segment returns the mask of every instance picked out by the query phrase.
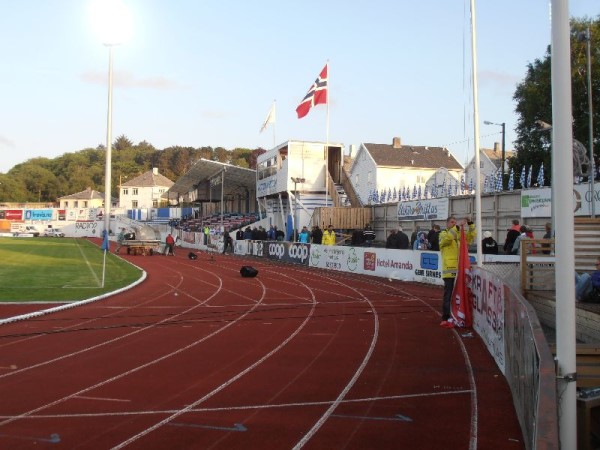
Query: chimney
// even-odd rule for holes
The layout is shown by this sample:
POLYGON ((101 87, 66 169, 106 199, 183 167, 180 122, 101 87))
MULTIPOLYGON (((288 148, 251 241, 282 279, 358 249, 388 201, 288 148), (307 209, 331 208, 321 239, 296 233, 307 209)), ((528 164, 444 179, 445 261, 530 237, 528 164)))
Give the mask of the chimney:
POLYGON ((154 167, 152 170, 154 175, 158 175, 158 168, 154 167))
POLYGON ((493 149, 494 153, 499 153, 501 151, 500 147, 500 143, 498 142, 494 142, 494 147, 493 149))
POLYGON ((393 140, 393 144, 392 144, 394 149, 398 149, 402 148, 401 142, 401 138, 399 137, 394 137, 393 140))
POLYGON ((352 143, 349 147, 349 156, 351 159, 355 151, 355 145, 353 144, 352 143))

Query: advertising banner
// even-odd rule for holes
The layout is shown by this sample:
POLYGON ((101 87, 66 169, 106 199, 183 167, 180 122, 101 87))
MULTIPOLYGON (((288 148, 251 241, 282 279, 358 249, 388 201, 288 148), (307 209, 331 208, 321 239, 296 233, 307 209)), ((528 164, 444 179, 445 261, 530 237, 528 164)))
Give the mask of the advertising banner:
POLYGON ((449 198, 437 198, 435 199, 426 199, 411 201, 399 202, 398 207, 398 220, 401 221, 428 220, 444 220, 448 217, 449 203, 449 198))
POLYGON ((25 210, 25 215, 24 219, 27 220, 36 221, 40 220, 49 221, 53 219, 53 209, 37 209, 33 210, 25 210))
POLYGON ((263 248, 264 256, 270 259, 304 265, 309 265, 310 248, 311 244, 307 244, 275 241, 263 241, 263 248))
POLYGON ((23 220, 23 210, 5 210, 5 219, 10 220, 23 220))
POLYGON ((473 296, 473 327, 482 338, 490 353, 494 358, 503 374, 505 374, 505 364, 504 307, 505 302, 504 293, 504 284, 498 276, 474 266, 472 269, 471 288, 473 296))
MULTIPOLYGON (((544 188, 521 190, 521 216, 524 218, 537 217, 551 217, 551 207, 552 191, 550 187, 544 188)), ((590 190, 590 184, 585 184, 573 185, 573 203, 572 210, 574 216, 587 216, 591 215, 591 204, 592 194, 590 190)), ((600 211, 600 183, 594 183, 594 190, 595 212, 600 211)))

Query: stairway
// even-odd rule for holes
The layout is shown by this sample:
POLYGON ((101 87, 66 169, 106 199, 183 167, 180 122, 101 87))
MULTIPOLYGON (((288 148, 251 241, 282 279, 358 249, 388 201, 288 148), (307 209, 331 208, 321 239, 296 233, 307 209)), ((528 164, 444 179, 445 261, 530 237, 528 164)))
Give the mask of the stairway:
POLYGON ((335 189, 338 195, 339 206, 350 206, 350 201, 342 185, 336 183, 335 185, 335 189))
POLYGON ((600 218, 576 217, 574 221, 574 238, 575 268, 576 272, 590 272, 596 270, 595 264, 596 260, 600 255, 600 218))

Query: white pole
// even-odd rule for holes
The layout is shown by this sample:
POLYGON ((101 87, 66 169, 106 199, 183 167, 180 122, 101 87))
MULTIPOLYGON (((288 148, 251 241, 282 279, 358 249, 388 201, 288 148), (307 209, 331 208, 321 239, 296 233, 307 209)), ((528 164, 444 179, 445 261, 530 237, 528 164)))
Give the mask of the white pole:
POLYGON ((328 183, 329 175, 329 115, 330 93, 330 73, 329 60, 327 60, 327 101, 326 124, 326 147, 325 151, 326 163, 326 172, 325 176, 326 180, 325 187, 326 187, 325 198, 325 207, 329 206, 328 205, 328 199, 329 181, 328 183))
POLYGON ((109 51, 108 87, 108 102, 107 125, 107 143, 105 169, 105 193, 104 224, 104 228, 110 236, 110 227, 111 195, 111 177, 112 127, 112 103, 113 69, 113 45, 108 45, 109 51))
MULTIPOLYGON (((559 393, 559 429, 560 449, 577 449, 576 383, 575 378, 576 373, 575 304, 574 259, 574 223, 573 214, 556 214, 555 246, 556 250, 555 277, 556 293, 556 314, 557 366, 558 370, 557 389, 559 393)), ((551 72, 552 76, 552 184, 557 186, 553 192, 556 196, 556 211, 574 211, 572 188, 572 177, 563 174, 573 174, 572 145, 572 110, 569 13, 568 0, 552 0, 551 72)))
MULTIPOLYGON (((480 157, 479 126, 478 96, 477 61, 476 30, 475 0, 471 0, 471 22, 472 66, 473 88, 474 116, 474 136, 476 175, 476 190, 475 203, 476 215, 475 222, 477 231, 481 233, 482 228, 481 211, 481 188, 480 157)), ((477 262, 481 267, 483 260, 481 238, 477 236, 477 262)))
POLYGON ((589 134, 590 174, 589 181, 590 185, 591 217, 595 218, 596 214, 595 207, 595 189, 594 185, 595 171, 594 146, 593 135, 593 112, 592 93, 593 85, 592 87, 591 46, 591 35, 590 28, 587 26, 586 35, 587 76, 588 98, 589 134))

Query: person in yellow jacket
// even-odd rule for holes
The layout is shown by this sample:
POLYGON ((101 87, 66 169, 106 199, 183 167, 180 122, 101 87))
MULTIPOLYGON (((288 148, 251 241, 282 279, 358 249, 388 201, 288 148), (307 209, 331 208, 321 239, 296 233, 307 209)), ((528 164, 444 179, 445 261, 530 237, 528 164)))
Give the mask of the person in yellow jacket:
POLYGON ((335 232, 333 229, 333 225, 330 224, 323 234, 322 240, 322 244, 325 245, 335 245, 336 243, 336 237, 335 232))
POLYGON ((464 218, 458 224, 455 217, 451 216, 447 218, 445 230, 441 231, 439 235, 439 244, 442 261, 442 278, 444 282, 444 290, 442 308, 442 319, 440 326, 449 328, 453 328, 454 324, 449 320, 451 307, 452 294, 457 273, 458 265, 460 234, 460 227, 465 225, 465 236, 466 240, 469 245, 473 242, 476 236, 475 224, 468 218, 464 218))

